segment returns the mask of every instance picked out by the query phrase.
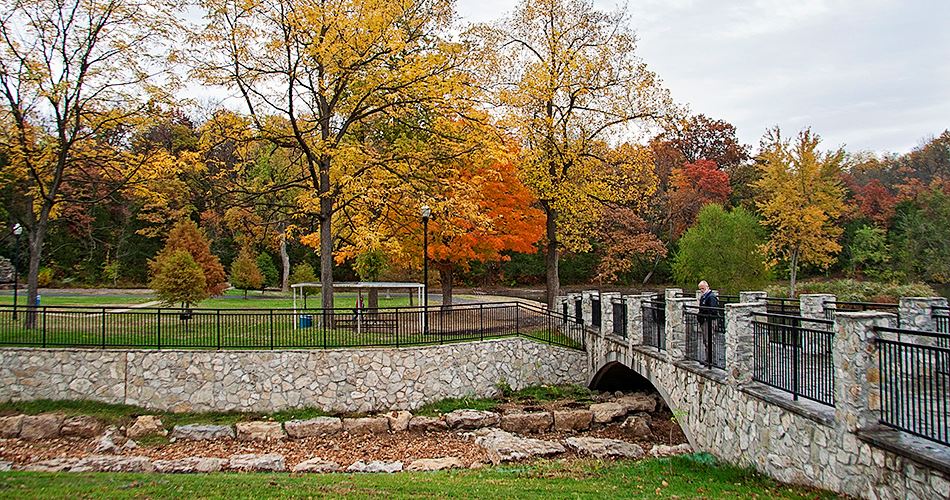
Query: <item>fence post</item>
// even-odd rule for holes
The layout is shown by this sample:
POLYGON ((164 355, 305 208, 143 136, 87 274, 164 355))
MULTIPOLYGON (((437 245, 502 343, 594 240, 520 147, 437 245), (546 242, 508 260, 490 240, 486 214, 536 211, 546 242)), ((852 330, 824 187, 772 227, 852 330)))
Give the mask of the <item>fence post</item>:
POLYGON ((739 303, 766 303, 767 296, 767 292, 761 291, 743 291, 739 293, 739 303))
MULTIPOLYGON (((45 314, 45 311, 44 311, 42 323, 42 342, 44 349, 47 345, 46 324, 45 314)), ((35 314, 35 307, 32 311, 28 311, 28 314, 35 314)), ((32 328, 35 326, 31 326, 31 330, 32 328)), ((35 322, 35 315, 34 320, 35 322)))
POLYGON ((216 309, 216 346, 217 350, 221 350, 221 313, 220 309, 216 309))
POLYGON ((480 340, 484 342, 484 304, 479 303, 479 324, 480 340))
POLYGON ((880 417, 881 405, 879 354, 874 326, 893 327, 896 322, 895 314, 873 311, 865 312, 842 312, 837 314, 836 323, 836 330, 832 343, 832 357, 835 370, 834 396, 836 421, 849 432, 873 428, 877 426, 880 417))
POLYGON ((274 334, 275 336, 274 327, 274 310, 270 308, 269 313, 269 336, 270 350, 274 350, 274 334))
POLYGON ((157 316, 157 349, 161 350, 161 308, 156 308, 157 316))
POLYGON ((899 322, 902 328, 917 330, 932 331, 937 331, 937 326, 933 316, 934 312, 934 308, 946 308, 948 305, 948 299, 941 297, 901 297, 899 304, 899 322))
POLYGON ((106 345, 106 312, 105 308, 102 308, 101 313, 102 313, 101 330, 101 348, 104 349, 106 345))
POLYGON ((684 314, 686 305, 696 305, 696 299, 687 297, 685 298, 677 298, 667 290, 665 309, 666 318, 665 325, 667 350, 670 362, 676 362, 686 359, 687 336, 685 320, 684 314))
POLYGON ((767 305, 763 302, 725 304, 726 327, 725 332, 726 356, 726 370, 733 386, 746 384, 752 380, 754 365, 754 313, 764 313, 767 305))
POLYGON ((516 301, 515 306, 515 319, 516 317, 515 326, 515 331, 516 335, 520 335, 521 334, 520 325, 520 308, 518 303, 516 301))

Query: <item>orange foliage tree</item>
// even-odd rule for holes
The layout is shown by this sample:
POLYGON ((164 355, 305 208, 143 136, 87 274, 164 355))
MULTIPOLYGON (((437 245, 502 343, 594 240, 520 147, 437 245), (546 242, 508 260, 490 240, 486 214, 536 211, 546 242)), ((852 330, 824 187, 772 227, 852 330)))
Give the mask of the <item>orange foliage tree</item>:
POLYGON ((671 177, 671 184, 673 188, 671 199, 674 235, 680 235, 695 222, 697 216, 702 207, 711 203, 723 205, 727 202, 731 191, 728 173, 718 169, 715 162, 707 160, 698 160, 693 163, 687 163, 681 167, 673 170, 671 177))
POLYGON ((197 224, 191 220, 185 219, 176 224, 170 231, 164 247, 150 264, 153 274, 158 271, 158 263, 164 261, 165 256, 178 250, 187 251, 201 268, 204 275, 207 295, 219 295, 227 288, 226 275, 223 267, 218 257, 211 252, 209 241, 202 230, 198 228, 197 224))

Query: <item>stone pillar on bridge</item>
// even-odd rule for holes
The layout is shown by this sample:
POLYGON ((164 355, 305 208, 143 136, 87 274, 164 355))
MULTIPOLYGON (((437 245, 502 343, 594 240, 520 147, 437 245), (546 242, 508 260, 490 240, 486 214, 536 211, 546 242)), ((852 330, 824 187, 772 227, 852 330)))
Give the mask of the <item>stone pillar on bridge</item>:
POLYGON ((933 331, 937 331, 937 325, 934 316, 934 308, 941 308, 944 312, 948 306, 948 299, 941 297, 901 297, 899 303, 899 315, 901 328, 916 330, 933 331))
POLYGON ((765 303, 767 298, 767 292, 763 291, 743 291, 739 293, 739 303, 765 303))
POLYGON ((765 313, 767 304, 763 301, 749 303, 743 302, 725 305, 726 328, 725 333, 725 348, 726 370, 731 383, 737 386, 751 382, 754 368, 754 325, 755 313, 765 313))
POLYGON ((581 300, 581 293, 568 293, 567 296, 568 306, 570 321, 577 323, 580 322, 577 316, 577 310, 576 306, 577 302, 581 300))
POLYGON ((841 312, 836 315, 836 333, 833 338, 832 351, 833 364, 835 371, 834 397, 836 420, 843 430, 850 432, 877 427, 880 416, 881 405, 879 355, 874 326, 891 327, 896 326, 896 318, 895 314, 873 311, 865 312, 841 312))
POLYGON ((817 319, 834 319, 834 303, 836 300, 836 296, 832 294, 802 294, 799 296, 800 302, 800 313, 802 317, 817 319))
POLYGON ((587 327, 592 327, 592 300, 598 297, 600 292, 597 290, 586 290, 582 292, 582 308, 583 324, 587 327))
POLYGON ((617 292, 605 292, 600 294, 601 302, 601 332, 605 335, 614 335, 614 329, 613 329, 615 318, 613 318, 613 301, 620 298, 621 294, 617 292))
POLYGON ((654 294, 650 293, 649 294, 631 295, 623 296, 627 306, 627 319, 628 347, 643 345, 643 311, 642 306, 644 301, 653 299, 654 294))
POLYGON ((668 360, 672 362, 681 360, 685 358, 685 328, 683 318, 683 306, 687 303, 694 303, 695 299, 688 297, 681 297, 683 291, 679 288, 665 289, 665 326, 666 348, 668 360))

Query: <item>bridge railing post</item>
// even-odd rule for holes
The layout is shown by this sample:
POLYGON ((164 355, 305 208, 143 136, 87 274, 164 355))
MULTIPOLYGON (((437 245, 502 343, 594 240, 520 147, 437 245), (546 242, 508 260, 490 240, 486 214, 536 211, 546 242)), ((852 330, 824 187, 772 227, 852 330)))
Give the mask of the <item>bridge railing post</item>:
POLYGON ((593 312, 592 303, 594 299, 598 297, 600 292, 597 290, 586 290, 581 293, 583 322, 584 326, 589 328, 593 328, 593 312))
POLYGON ((898 311, 899 317, 899 327, 914 330, 939 331, 936 319, 934 317, 934 313, 935 309, 939 311, 945 310, 948 306, 948 302, 947 298, 939 297, 901 297, 899 301, 898 311))
POLYGON ((736 386, 746 384, 752 381, 754 365, 754 314, 766 312, 766 304, 764 300, 755 302, 743 302, 725 305, 726 328, 725 333, 725 365, 731 383, 736 386))
POLYGON ((651 299, 652 295, 643 294, 639 295, 633 295, 623 296, 627 306, 627 332, 628 348, 635 346, 643 345, 643 312, 642 307, 643 301, 651 299))
MULTIPOLYGON (((800 315, 805 318, 811 318, 823 320, 830 319, 834 319, 835 310, 834 303, 836 300, 836 296, 832 294, 802 294, 799 296, 800 302, 800 315)), ((806 328, 822 328, 813 323, 808 323, 801 325, 806 328)))
POLYGON ((686 325, 684 314, 686 305, 696 305, 696 299, 691 297, 671 298, 668 293, 666 303, 666 324, 667 350, 670 362, 676 362, 685 360, 687 352, 687 338, 686 325))
POLYGON ((620 297, 620 293, 614 292, 605 292, 600 294, 601 320, 601 333, 605 335, 614 335, 613 325, 616 318, 613 317, 613 301, 620 297))
POLYGON ((763 291, 743 291, 739 293, 739 303, 766 303, 767 296, 767 292, 763 291))

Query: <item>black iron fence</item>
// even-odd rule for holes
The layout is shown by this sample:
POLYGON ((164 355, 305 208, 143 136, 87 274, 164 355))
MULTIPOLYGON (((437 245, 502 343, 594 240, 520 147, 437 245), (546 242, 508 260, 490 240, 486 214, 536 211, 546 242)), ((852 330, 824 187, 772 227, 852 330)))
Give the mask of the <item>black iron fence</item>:
POLYGON ((950 446, 950 335, 938 332, 914 331, 904 329, 876 327, 879 358, 881 401, 881 423, 888 426, 950 446))
POLYGON ((773 297, 766 297, 766 308, 768 313, 773 314, 796 316, 800 316, 800 300, 796 299, 773 297))
POLYGON ((834 320, 837 312, 849 312, 878 311, 887 312, 896 314, 898 319, 898 325, 900 325, 899 304, 892 303, 857 302, 851 301, 834 301, 825 303, 825 317, 830 320, 834 320))
POLYGON ((932 316, 935 324, 935 328, 938 333, 950 334, 950 307, 942 307, 938 306, 933 308, 932 312, 932 316))
POLYGON ((627 338, 628 314, 626 301, 622 299, 612 299, 612 333, 623 338, 627 338))
POLYGON ((801 397, 834 407, 834 368, 832 360, 832 349, 834 321, 760 313, 756 313, 753 323, 754 328, 753 379, 792 394, 795 400, 801 397))
POLYGON ((37 307, 21 312, 18 319, 13 319, 13 306, 0 306, 0 345, 36 347, 163 348, 188 349, 300 349, 358 347, 395 347, 439 344, 520 335, 571 348, 584 349, 583 325, 564 322, 562 315, 537 306, 513 302, 421 307, 401 307, 381 309, 198 309, 139 308, 129 309, 77 307, 37 307))
POLYGON ((697 361, 708 367, 713 367, 725 370, 725 310, 721 308, 686 306, 684 310, 684 320, 686 327, 686 354, 688 359, 697 361))
POLYGON ((642 312, 643 344, 661 350, 666 350, 665 313, 665 301, 657 301, 650 300, 642 302, 642 312))
POLYGON ((591 297, 591 326, 600 328, 601 324, 601 317, 602 313, 601 306, 601 301, 599 296, 591 297))

